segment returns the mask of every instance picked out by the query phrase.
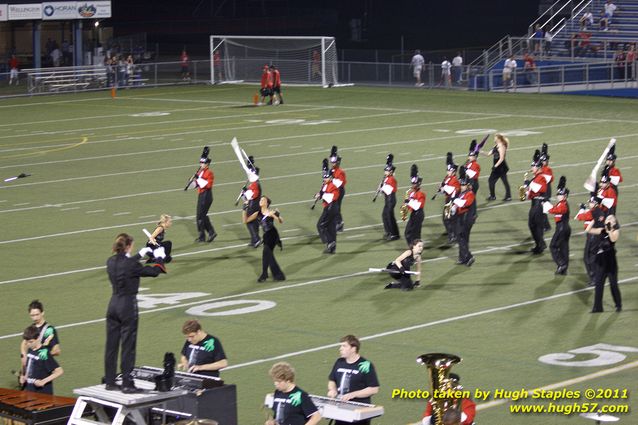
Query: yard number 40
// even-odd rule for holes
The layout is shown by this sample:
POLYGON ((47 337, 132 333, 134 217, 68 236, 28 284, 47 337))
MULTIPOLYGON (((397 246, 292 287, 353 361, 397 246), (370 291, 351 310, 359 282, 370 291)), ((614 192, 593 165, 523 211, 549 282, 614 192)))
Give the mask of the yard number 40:
POLYGON ((626 358, 626 354, 620 354, 624 352, 629 353, 638 352, 638 348, 625 346, 622 346, 601 343, 593 345, 570 350, 566 353, 553 353, 541 356, 538 360, 543 363, 563 366, 590 367, 605 366, 621 362, 626 358), (596 356, 588 360, 573 360, 577 355, 596 356))

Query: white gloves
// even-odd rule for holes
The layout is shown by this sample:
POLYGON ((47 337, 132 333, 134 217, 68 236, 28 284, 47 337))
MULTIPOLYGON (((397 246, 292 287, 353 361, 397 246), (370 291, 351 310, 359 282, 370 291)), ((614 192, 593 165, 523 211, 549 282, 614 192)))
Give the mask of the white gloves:
POLYGON ((149 247, 143 247, 138 253, 142 258, 153 251, 153 249, 149 247))
POLYGON ((166 256, 164 247, 160 247, 152 251, 153 253, 153 257, 155 258, 159 258, 164 259, 166 256))

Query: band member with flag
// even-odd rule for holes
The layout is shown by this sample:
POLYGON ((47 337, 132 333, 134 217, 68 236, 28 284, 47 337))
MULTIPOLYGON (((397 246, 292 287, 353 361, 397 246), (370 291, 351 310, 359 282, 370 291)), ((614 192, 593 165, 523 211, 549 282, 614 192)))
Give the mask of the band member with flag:
POLYGON ((584 222, 584 226, 586 238, 584 249, 584 254, 583 259, 589 280, 588 285, 593 287, 596 271, 595 259, 598 248, 598 238, 593 234, 586 232, 589 225, 593 223, 593 228, 600 228, 604 227, 604 223, 605 215, 600 206, 601 199, 597 195, 597 190, 591 193, 587 205, 581 204, 575 219, 584 222))
POLYGON ((40 334, 40 330, 35 325, 31 325, 23 331, 23 339, 27 352, 25 356, 26 364, 25 362, 24 373, 20 375, 20 384, 28 391, 49 394, 53 395, 53 385, 52 381, 62 375, 64 372, 51 353, 51 347, 42 345, 40 334))
POLYGON ((557 266, 555 274, 560 275, 566 275, 569 263, 569 241, 571 234, 571 228, 569 224, 569 217, 570 211, 567 199, 570 190, 566 187, 566 178, 561 175, 557 188, 557 202, 553 207, 549 201, 544 204, 544 208, 548 208, 548 213, 554 215, 555 224, 556 228, 550 244, 550 249, 553 259, 557 266))
POLYGON ((615 165, 617 157, 615 151, 615 144, 611 146, 611 147, 606 158, 606 165, 608 168, 608 173, 611 185, 615 190, 618 195, 618 188, 619 184, 623 181, 622 175, 618 168, 615 165))
POLYGON ((616 191, 613 187, 609 174, 609 168, 605 166, 605 168, 600 179, 600 187, 597 195, 601 200, 601 208, 606 215, 615 215, 617 206, 618 199, 617 198, 618 196, 616 191))
POLYGON ((219 371, 229 365, 221 342, 218 338, 203 331, 201 324, 196 320, 192 319, 186 321, 182 327, 182 332, 185 336, 186 340, 182 348, 180 361, 177 367, 187 372, 216 377, 220 376, 219 371))
POLYGON ((491 149, 489 153, 483 153, 487 156, 493 156, 493 167, 488 181, 490 194, 487 200, 489 201, 496 200, 495 191, 495 184, 500 179, 502 180, 506 191, 503 201, 511 201, 511 192, 507 177, 507 173, 509 170, 506 160, 506 155, 509 144, 509 139, 501 134, 497 134, 494 136, 495 142, 495 146, 491 149))
MULTIPOLYGON (((359 353, 361 344, 358 338, 353 335, 346 335, 340 339, 339 353, 340 357, 335 363, 329 376, 327 397, 336 398, 343 401, 348 401, 371 404, 371 396, 379 392, 379 382, 374 365, 368 360, 362 357, 359 353)), ((371 419, 352 422, 335 421, 333 425, 345 425, 350 423, 361 425, 370 425, 371 419)))
POLYGON ((586 228, 587 233, 595 235, 599 239, 598 248, 596 255, 595 293, 592 313, 598 313, 603 312, 603 305, 602 303, 605 280, 609 279, 611 293, 617 312, 622 311, 622 301, 619 289, 617 276, 618 272, 618 266, 616 257, 615 244, 619 237, 619 226, 614 215, 610 214, 605 219, 604 226, 595 228, 593 222, 586 228))
POLYGON ((475 195, 471 188, 471 181, 467 176, 465 168, 461 166, 461 178, 460 182, 461 186, 460 193, 452 200, 451 213, 455 218, 455 231, 456 237, 459 247, 459 256, 457 262, 460 266, 462 264, 470 267, 475 261, 475 259, 470 251, 469 246, 470 233, 476 218, 476 209, 475 195))
POLYGON ((532 180, 525 180, 524 184, 527 189, 525 198, 531 201, 531 205, 528 218, 528 225, 535 244, 531 251, 534 254, 540 254, 547 248, 543 238, 544 216, 542 203, 545 201, 545 196, 547 188, 546 180, 542 173, 542 163, 540 150, 536 149, 531 166, 531 170, 534 175, 532 180))
POLYGON ((261 85, 260 89, 261 99, 260 104, 264 105, 263 104, 266 97, 269 97, 269 105, 272 105, 273 99, 273 80, 269 65, 264 65, 261 80, 261 85))
MULTIPOLYGON (((441 193, 445 195, 445 204, 448 205, 454 197, 455 198, 460 191, 460 184, 456 176, 458 166, 454 162, 452 153, 448 151, 446 158, 446 175, 441 184, 437 193, 441 193)), ((442 215, 442 219, 448 238, 448 243, 451 244, 456 242, 455 229, 455 217, 444 213, 442 215)), ((432 199, 436 197, 435 193, 432 199)))
POLYGON ((382 214, 382 219, 384 227, 384 238, 387 240, 392 241, 400 239, 398 225, 395 217, 394 210, 396 203, 397 182, 394 176, 396 168, 393 164, 394 154, 388 154, 386 161, 386 165, 384 169, 384 176, 379 189, 384 194, 384 206, 382 214))
POLYGON ((285 280, 285 276, 278 264, 274 256, 274 249, 277 244, 282 250, 282 243, 274 223, 276 221, 282 224, 283 220, 278 209, 270 210, 271 201, 267 196, 261 196, 259 203, 259 210, 249 215, 244 210, 243 217, 244 223, 256 222, 263 227, 263 243, 262 266, 262 272, 257 282, 264 282, 268 277, 268 267, 271 270, 274 280, 279 281, 285 280))
POLYGON ((209 157, 200 157, 200 167, 195 176, 194 184, 196 184, 198 195, 196 220, 199 235, 195 242, 213 242, 217 235, 207 213, 212 205, 213 199, 212 189, 214 181, 214 174, 209 167, 211 160, 209 157), (206 239, 205 232, 208 232, 208 239, 206 239))
MULTIPOLYGON (((242 190, 242 196, 244 199, 244 203, 243 210, 246 216, 256 215, 260 210, 261 188, 259 180, 259 168, 255 166, 254 157, 249 155, 247 162, 247 166, 251 172, 248 175, 248 181, 242 190)), ((249 232, 251 239, 249 246, 256 248, 263 242, 259 235, 259 221, 255 220, 250 220, 245 222, 249 232)))
POLYGON ((472 140, 470 144, 467 161, 465 165, 465 171, 466 175, 470 182, 474 195, 476 196, 479 188, 479 180, 481 168, 477 160, 479 152, 482 146, 477 146, 476 140, 472 140))
POLYGON ((330 161, 332 165, 332 181, 339 191, 339 197, 337 201, 337 213, 336 220, 338 232, 343 232, 344 228, 344 221, 341 213, 342 203, 346 193, 345 189, 347 181, 346 180, 346 175, 343 169, 340 167, 342 158, 337 154, 337 146, 332 146, 330 156, 330 161))
POLYGON ((280 362, 273 365, 268 373, 274 382, 275 391, 273 397, 273 405, 272 407, 274 418, 266 421, 264 425, 317 425, 321 420, 321 414, 313 402, 308 393, 297 386, 295 382, 295 369, 288 363, 284 362, 280 362))
POLYGON ((270 70, 272 74, 273 82, 273 91, 274 101, 279 104, 284 104, 283 98, 281 94, 281 79, 280 72, 275 65, 270 65, 270 70))
MULTIPOLYGON (((552 183, 554 179, 553 175, 553 171, 549 165, 549 161, 550 157, 548 153, 548 145, 545 143, 543 143, 541 149, 541 158, 542 166, 541 173, 545 179, 547 184, 547 190, 545 198, 550 201, 552 194, 551 182, 552 183)), ((544 217, 544 231, 548 231, 552 229, 551 228, 547 214, 544 217)))
MULTIPOLYGON (((172 261, 171 253, 172 251, 172 242, 168 240, 165 240, 165 231, 172 226, 172 217, 167 214, 161 214, 159 222, 157 224, 156 228, 150 236, 146 246, 152 248, 153 250, 161 246, 164 248, 165 257, 163 261, 164 263, 168 263, 172 261)), ((151 253, 147 262, 148 263, 156 262, 151 253)))
POLYGON ((413 241, 417 239, 421 239, 421 229, 424 218, 424 208, 426 200, 426 195, 421 190, 422 177, 418 176, 418 168, 416 164, 411 165, 411 188, 406 194, 402 208, 402 218, 404 222, 407 217, 407 213, 411 213, 404 233, 408 246, 412 246, 413 241))
POLYGON ((338 202, 340 195, 339 188, 333 182, 334 177, 331 171, 328 167, 328 159, 323 159, 323 185, 320 191, 314 197, 323 201, 323 211, 317 223, 317 229, 322 242, 327 245, 323 253, 334 254, 336 250, 337 216, 339 207, 338 202))
POLYGON ((421 270, 421 255, 424 248, 424 243, 419 239, 414 239, 410 245, 408 250, 405 251, 392 262, 387 265, 386 269, 391 270, 396 270, 396 272, 390 272, 390 276, 397 281, 389 283, 385 286, 385 289, 394 289, 399 288, 405 291, 408 291, 420 286, 421 270), (410 268, 415 265, 415 275, 417 280, 413 283, 411 279, 410 268))

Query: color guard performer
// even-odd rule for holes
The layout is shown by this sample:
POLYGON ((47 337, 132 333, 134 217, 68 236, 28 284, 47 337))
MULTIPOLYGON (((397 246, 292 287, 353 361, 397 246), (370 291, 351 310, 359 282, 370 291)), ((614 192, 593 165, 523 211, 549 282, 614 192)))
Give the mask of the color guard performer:
POLYGON ((606 158, 606 165, 608 168, 608 173, 611 185, 615 190, 618 195, 618 186, 623 180, 621 173, 618 168, 616 168, 615 164, 617 157, 615 153, 615 143, 610 149, 606 158))
POLYGON ((557 203, 552 206, 550 202, 546 202, 544 207, 548 209, 548 213, 554 215, 555 224, 556 228, 550 244, 550 249, 553 259, 557 266, 555 274, 560 275, 566 275, 569 263, 569 241, 571 234, 571 228, 569 224, 569 217, 570 211, 567 199, 570 190, 566 187, 566 178, 561 175, 557 188, 557 203))
POLYGON ((480 149, 477 145, 476 140, 472 140, 469 149, 468 157, 467 161, 465 165, 465 171, 466 175, 470 182, 474 194, 476 197, 479 187, 479 180, 481 168, 477 160, 480 149))
POLYGON ((493 164, 491 173, 488 180, 490 194, 487 200, 490 201, 496 200, 495 191, 495 184, 500 179, 502 180, 506 191, 503 201, 507 202, 511 200, 511 192, 509 183, 507 178, 507 174, 509 170, 506 160, 507 151, 509 147, 509 139, 501 134, 498 133, 494 135, 495 145, 488 153, 483 152, 485 156, 493 156, 493 164))
POLYGON ((384 206, 382 214, 382 219, 384 227, 384 238, 387 240, 392 241, 400 239, 398 226, 395 218, 394 209, 396 205, 396 194, 398 185, 394 175, 396 168, 393 164, 394 155, 390 153, 387 157, 384 172, 384 176, 379 187, 378 191, 383 192, 384 198, 384 206))
MULTIPOLYGON (((244 199, 244 204, 243 208, 247 216, 250 216, 259 212, 260 208, 261 188, 259 180, 259 168, 255 166, 254 160, 254 156, 248 156, 247 165, 251 172, 248 175, 248 181, 242 190, 242 196, 244 199)), ((261 245, 262 241, 259 235, 259 222, 254 220, 246 222, 246 225, 250 235, 251 240, 249 245, 255 248, 259 247, 261 245)))
MULTIPOLYGON (((548 145, 543 142, 541 150, 541 156, 542 168, 541 173, 545 179, 547 183, 547 187, 546 198, 549 201, 552 195, 552 191, 551 184, 554 179, 553 175, 553 171, 549 165, 549 161, 550 157, 548 153, 548 145)), ((548 231, 552 229, 551 228, 547 214, 544 217, 544 231, 548 231)))
POLYGON ((613 188, 609 174, 609 168, 605 167, 601 176, 600 181, 600 187, 597 195, 601 200, 601 208, 606 215, 615 215, 617 206, 617 194, 616 189, 613 188))
POLYGON ((285 276, 278 264, 274 255, 274 249, 277 244, 282 249, 282 243, 278 232, 275 226, 275 221, 282 223, 284 222, 278 209, 272 210, 270 208, 271 201, 267 196, 262 196, 259 202, 259 211, 255 212, 249 216, 244 211, 243 218, 244 223, 256 222, 263 227, 263 243, 262 266, 262 272, 258 280, 260 283, 265 281, 268 277, 268 269, 269 267, 275 281, 285 281, 285 276))
POLYGON ((451 213, 455 218, 455 231, 456 237, 459 247, 459 256, 456 264, 470 266, 476 261, 469 249, 469 243, 470 233, 476 218, 476 209, 475 195, 471 188, 471 181, 467 176, 465 168, 461 166, 461 179, 460 181, 461 187, 459 195, 452 200, 451 213))
POLYGON ((332 181, 339 191, 339 197, 337 201, 337 213, 336 220, 338 232, 343 232, 344 224, 341 212, 342 202, 346 194, 345 187, 347 182, 346 179, 346 175, 342 168, 340 167, 342 158, 337 154, 337 146, 332 146, 330 156, 330 161, 332 165, 332 181))
POLYGON ((414 239, 410 245, 408 250, 405 251, 392 262, 387 265, 386 270, 390 272, 390 276, 397 281, 386 284, 385 289, 401 288, 401 290, 408 291, 420 286, 421 270, 421 255, 424 248, 424 243, 419 239, 414 239), (414 264, 415 266, 415 273, 407 273, 414 264), (411 274, 415 275, 417 280, 413 283, 411 279, 411 274))
POLYGON ((208 157, 200 157, 200 168, 196 173, 194 181, 196 185, 198 193, 197 210, 196 218, 199 235, 195 242, 211 242, 216 238, 217 234, 208 216, 208 212, 212 204, 213 200, 212 189, 214 181, 214 173, 208 168, 212 160, 208 157), (206 239, 205 232, 208 232, 208 239, 206 239))
POLYGON ((592 222, 594 228, 600 228, 604 226, 605 215, 600 206, 601 199, 597 197, 597 192, 590 192, 590 197, 587 205, 581 204, 575 219, 584 222, 584 226, 586 238, 584 249, 584 254, 583 259, 589 280, 588 285, 593 287, 596 273, 595 257, 598 250, 598 238, 594 235, 586 231, 592 222))
MULTIPOLYGON (((437 194, 441 193, 445 195, 445 204, 448 209, 451 205, 452 198, 455 198, 460 191, 460 184, 456 175, 458 167, 454 162, 452 153, 448 151, 446 158, 446 175, 441 184, 437 193, 432 198, 432 200, 436 198, 437 194)), ((444 208, 442 219, 448 238, 448 243, 451 244, 456 242, 455 229, 455 217, 445 213, 446 209, 444 208)))
MULTIPOLYGON (((154 250, 160 246, 164 248, 165 257, 163 261, 164 263, 168 263, 172 261, 171 253, 172 251, 172 242, 168 240, 165 240, 165 231, 172 226, 172 217, 167 214, 161 214, 159 222, 157 224, 156 228, 150 236, 146 246, 154 250)), ((149 258, 146 263, 152 263, 156 261, 152 256, 152 254, 149 254, 149 258)))
POLYGON ((421 190, 422 177, 418 176, 418 168, 416 164, 411 165, 411 189, 407 191, 403 206, 401 207, 402 217, 402 221, 406 220, 408 213, 411 214, 405 229, 405 236, 408 246, 412 246, 414 240, 421 239, 421 229, 424 218, 424 207, 426 200, 426 195, 421 190))
POLYGON ((544 216, 542 203, 546 200, 545 196, 547 188, 546 180, 542 174, 542 164, 540 151, 536 150, 533 158, 531 171, 534 175, 532 180, 525 180, 524 184, 527 188, 526 193, 526 199, 531 200, 531 205, 528 218, 528 225, 535 244, 531 251, 534 254, 540 254, 545 250, 546 246, 543 237, 544 216))
POLYGON ((327 245, 323 253, 334 254, 336 250, 337 216, 338 208, 338 202, 340 195, 339 189, 333 182, 333 175, 328 167, 328 159, 323 159, 323 184, 320 192, 315 195, 315 198, 323 200, 323 211, 317 223, 317 229, 322 242, 327 245))

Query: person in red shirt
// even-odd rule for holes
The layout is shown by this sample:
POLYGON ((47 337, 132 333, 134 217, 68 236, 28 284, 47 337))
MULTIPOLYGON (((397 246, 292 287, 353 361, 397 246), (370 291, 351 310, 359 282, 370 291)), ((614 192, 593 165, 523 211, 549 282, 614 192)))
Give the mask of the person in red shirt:
POLYGON ((270 70, 272 74, 273 84, 273 88, 272 88, 275 104, 285 104, 281 92, 281 79, 280 72, 275 65, 271 65, 270 70))
POLYGON ((404 232, 405 238, 408 246, 412 246, 414 240, 421 239, 421 229, 424 218, 424 206, 426 201, 426 197, 425 193, 421 191, 422 178, 418 174, 418 168, 416 164, 411 165, 411 182, 412 186, 404 200, 404 205, 402 208, 406 209, 410 214, 410 216, 404 232))
POLYGON ((181 53, 180 57, 180 61, 181 73, 182 80, 189 80, 190 78, 189 65, 189 57, 185 49, 181 53))
POLYGON ((475 195, 471 188, 471 181, 467 176, 465 168, 461 166, 461 177, 459 194, 452 201, 451 213, 455 218, 455 238, 459 246, 459 255, 457 264, 469 267, 476 261, 469 249, 469 243, 470 233, 476 218, 476 208, 475 195))
POLYGON ((618 168, 615 167, 615 164, 617 157, 615 153, 615 143, 610 149, 606 158, 606 167, 608 170, 608 175, 612 186, 616 191, 618 195, 618 186, 623 180, 621 173, 618 168))
MULTIPOLYGON (((471 399, 465 398, 461 398, 459 407, 459 400, 455 400, 453 405, 455 410, 460 411, 460 425, 473 425, 476 414, 476 404, 471 399)), ((421 425, 434 425, 432 418, 433 411, 431 401, 428 401, 427 405, 422 417, 421 425)), ((460 380, 460 376, 454 373, 450 373, 449 378, 452 382, 453 387, 457 387, 460 380)), ((446 410, 451 410, 451 407, 446 410)), ((446 416, 444 413, 442 416, 446 416)))
MULTIPOLYGON (((542 166, 541 173, 547 182, 547 186, 546 199, 550 199, 552 195, 552 191, 551 184, 554 180, 553 175, 553 171, 549 165, 549 161, 550 157, 548 153, 548 145, 543 142, 541 150, 541 158, 542 166)), ((551 228, 547 214, 544 217, 544 231, 546 232, 552 229, 551 228)))
MULTIPOLYGON (((446 159, 446 174, 439 188, 438 194, 439 193, 445 194, 445 205, 452 201, 451 200, 457 196, 460 191, 460 184, 456 176, 458 166, 453 161, 453 157, 451 152, 448 152, 446 159)), ((448 236, 448 244, 452 244, 456 242, 455 229, 455 217, 451 216, 447 217, 444 212, 442 215, 442 220, 448 236)), ((432 199, 436 198, 436 193, 435 195, 432 199)))
MULTIPOLYGON (((250 216, 256 213, 260 210, 261 187, 259 180, 259 168, 255 166, 254 160, 254 156, 248 156, 248 167, 251 172, 248 176, 248 181, 242 190, 242 195, 244 199, 244 205, 243 209, 246 215, 250 216)), ((251 220, 246 223, 251 239, 249 246, 256 248, 260 246, 262 242, 262 240, 259 235, 259 221, 255 220, 251 220)))
POLYGON ((340 195, 339 189, 333 184, 334 177, 328 166, 328 159, 323 159, 323 183, 321 191, 314 196, 323 201, 323 211, 317 223, 317 229, 322 242, 327 245, 323 253, 334 254, 336 250, 337 219, 338 203, 340 195))
POLYGON ((212 204, 213 200, 212 189, 214 181, 214 173, 209 169, 209 165, 212 159, 203 156, 200 160, 200 167, 195 176, 195 182, 198 194, 196 222, 199 235, 195 242, 211 242, 216 238, 217 234, 208 216, 208 212, 212 204), (205 232, 208 232, 208 239, 206 239, 205 232))
POLYGON ((532 181, 526 180, 525 183, 527 190, 526 197, 531 201, 531 205, 528 218, 528 225, 535 244, 531 251, 534 254, 540 254, 547 248, 543 238, 544 216, 542 203, 546 200, 547 183, 542 173, 542 163, 540 150, 536 149, 531 166, 531 170, 534 175, 532 181))
POLYGON ((9 84, 10 85, 12 85, 14 79, 17 86, 19 83, 18 73, 19 69, 19 62, 15 54, 13 54, 9 60, 10 75, 9 84))
POLYGON ((394 176, 396 168, 393 164, 393 154, 388 154, 386 161, 386 165, 384 169, 384 177, 379 188, 379 191, 383 192, 385 201, 382 215, 382 219, 384 227, 384 239, 391 241, 400 239, 398 226, 395 217, 394 210, 396 203, 397 182, 394 176))
POLYGON ((474 194, 476 197, 479 187, 479 180, 481 168, 477 161, 479 149, 477 149, 477 140, 472 140, 469 148, 468 157, 467 161, 465 165, 465 171, 466 175, 470 182, 474 194))
POLYGON ((554 234, 550 243, 550 250, 553 259, 557 266, 555 274, 560 275, 566 275, 569 263, 569 239, 571 235, 571 228, 569 224, 569 216, 570 212, 567 200, 569 190, 566 186, 566 178, 562 176, 560 177, 557 189, 557 203, 553 206, 547 201, 544 206, 548 211, 549 214, 553 214, 556 226, 554 234))
POLYGON ((347 181, 345 171, 340 166, 342 158, 337 154, 337 146, 332 145, 330 156, 330 161, 332 165, 332 182, 338 189, 340 194, 337 203, 336 221, 337 225, 337 232, 344 232, 344 221, 341 212, 342 202, 346 193, 345 189, 347 181))
POLYGON ((269 105, 272 105, 273 99, 273 94, 272 90, 273 86, 273 81, 272 74, 268 65, 264 65, 263 70, 261 81, 261 87, 260 92, 261 96, 261 104, 263 104, 266 97, 269 97, 269 105))
POLYGON ((605 167, 601 176, 600 181, 600 186, 597 197, 601 198, 601 208, 605 215, 616 215, 617 199, 617 193, 611 184, 609 173, 609 168, 605 167))

